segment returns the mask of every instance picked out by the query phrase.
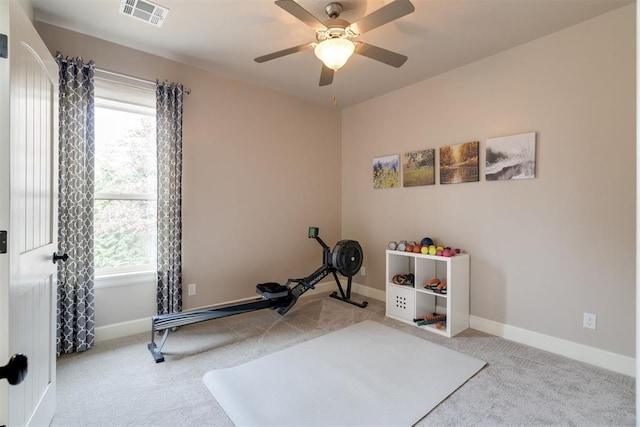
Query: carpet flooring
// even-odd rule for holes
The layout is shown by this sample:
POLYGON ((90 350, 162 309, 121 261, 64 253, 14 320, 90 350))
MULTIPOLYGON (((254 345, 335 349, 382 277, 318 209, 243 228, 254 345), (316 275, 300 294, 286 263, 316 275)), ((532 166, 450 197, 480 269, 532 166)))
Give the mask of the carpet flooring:
MULTIPOLYGON (((59 357, 57 372, 57 410, 51 426, 233 426, 232 422, 209 392, 201 379, 210 370, 235 366, 366 320, 372 320, 485 361, 487 365, 464 385, 418 422, 415 426, 629 426, 636 425, 635 408, 635 379, 620 374, 469 329, 453 338, 442 337, 384 317, 384 303, 369 299, 369 307, 360 309, 320 294, 300 299, 294 308, 284 317, 269 309, 184 327, 170 335, 164 349, 165 363, 155 364, 147 348, 149 333, 98 343, 90 351, 59 357)), ((423 354, 425 366, 436 367, 448 363, 423 354)), ((278 400, 277 394, 271 393, 266 398, 278 400)), ((314 399, 312 394, 300 399, 314 399)))

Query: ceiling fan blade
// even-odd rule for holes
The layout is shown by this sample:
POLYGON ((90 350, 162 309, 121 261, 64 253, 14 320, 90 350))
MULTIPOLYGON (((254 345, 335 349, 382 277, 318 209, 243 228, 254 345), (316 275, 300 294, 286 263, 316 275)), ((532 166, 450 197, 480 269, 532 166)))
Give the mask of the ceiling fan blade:
POLYGON ((332 84, 334 75, 334 70, 330 68, 323 64, 320 77, 319 86, 324 86, 332 84))
POLYGON ((355 53, 362 55, 394 67, 400 67, 407 61, 408 57, 404 55, 362 42, 357 42, 355 50, 355 53))
POLYGON ((282 50, 258 57, 253 60, 256 62, 261 63, 278 58, 284 56, 302 51, 312 49, 314 46, 313 42, 301 45, 282 50))
POLYGON ((315 30, 325 30, 327 27, 313 15, 293 0, 278 0, 274 3, 315 30))
POLYGON ((373 29, 409 14, 416 10, 410 0, 396 0, 388 4, 355 22, 348 27, 360 35, 373 29))

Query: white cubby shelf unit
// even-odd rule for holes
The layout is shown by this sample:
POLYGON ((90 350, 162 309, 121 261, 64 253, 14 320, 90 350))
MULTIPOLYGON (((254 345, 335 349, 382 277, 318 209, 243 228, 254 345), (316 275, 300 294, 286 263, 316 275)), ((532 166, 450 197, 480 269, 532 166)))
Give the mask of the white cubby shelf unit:
POLYGON ((392 250, 386 250, 386 316, 448 337, 452 337, 469 328, 469 255, 463 252, 452 257, 437 256, 392 250), (420 319, 435 313, 446 313, 446 327, 439 329, 434 324, 430 325, 417 326, 413 319, 420 319), (447 281, 447 294, 440 294, 424 287, 427 282, 435 278, 447 281), (397 274, 415 274, 415 286, 397 285, 392 282, 392 278, 397 274))

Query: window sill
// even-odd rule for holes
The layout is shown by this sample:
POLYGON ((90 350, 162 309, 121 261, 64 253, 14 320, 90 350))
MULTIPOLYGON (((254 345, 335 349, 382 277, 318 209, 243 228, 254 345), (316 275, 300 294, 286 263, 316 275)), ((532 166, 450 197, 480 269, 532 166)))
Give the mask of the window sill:
POLYGON ((95 288, 107 288, 123 286, 156 284, 156 271, 139 271, 137 272, 132 272, 113 274, 98 276, 95 277, 95 288))

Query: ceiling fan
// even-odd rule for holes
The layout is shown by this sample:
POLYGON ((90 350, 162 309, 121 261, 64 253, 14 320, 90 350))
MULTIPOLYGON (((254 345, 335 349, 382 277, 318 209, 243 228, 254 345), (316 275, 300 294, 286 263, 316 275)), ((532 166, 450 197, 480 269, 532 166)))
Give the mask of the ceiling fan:
POLYGON ((353 23, 338 18, 344 9, 341 3, 331 2, 324 8, 329 20, 324 23, 319 20, 313 15, 293 0, 276 0, 275 4, 306 24, 316 31, 316 42, 307 43, 271 53, 254 59, 257 63, 261 63, 301 51, 313 49, 317 57, 323 62, 319 84, 321 86, 329 85, 333 82, 334 72, 343 66, 353 53, 359 54, 386 64, 396 67, 402 66, 408 58, 406 56, 355 39, 366 32, 395 20, 413 12, 415 9, 410 0, 396 0, 353 23))

